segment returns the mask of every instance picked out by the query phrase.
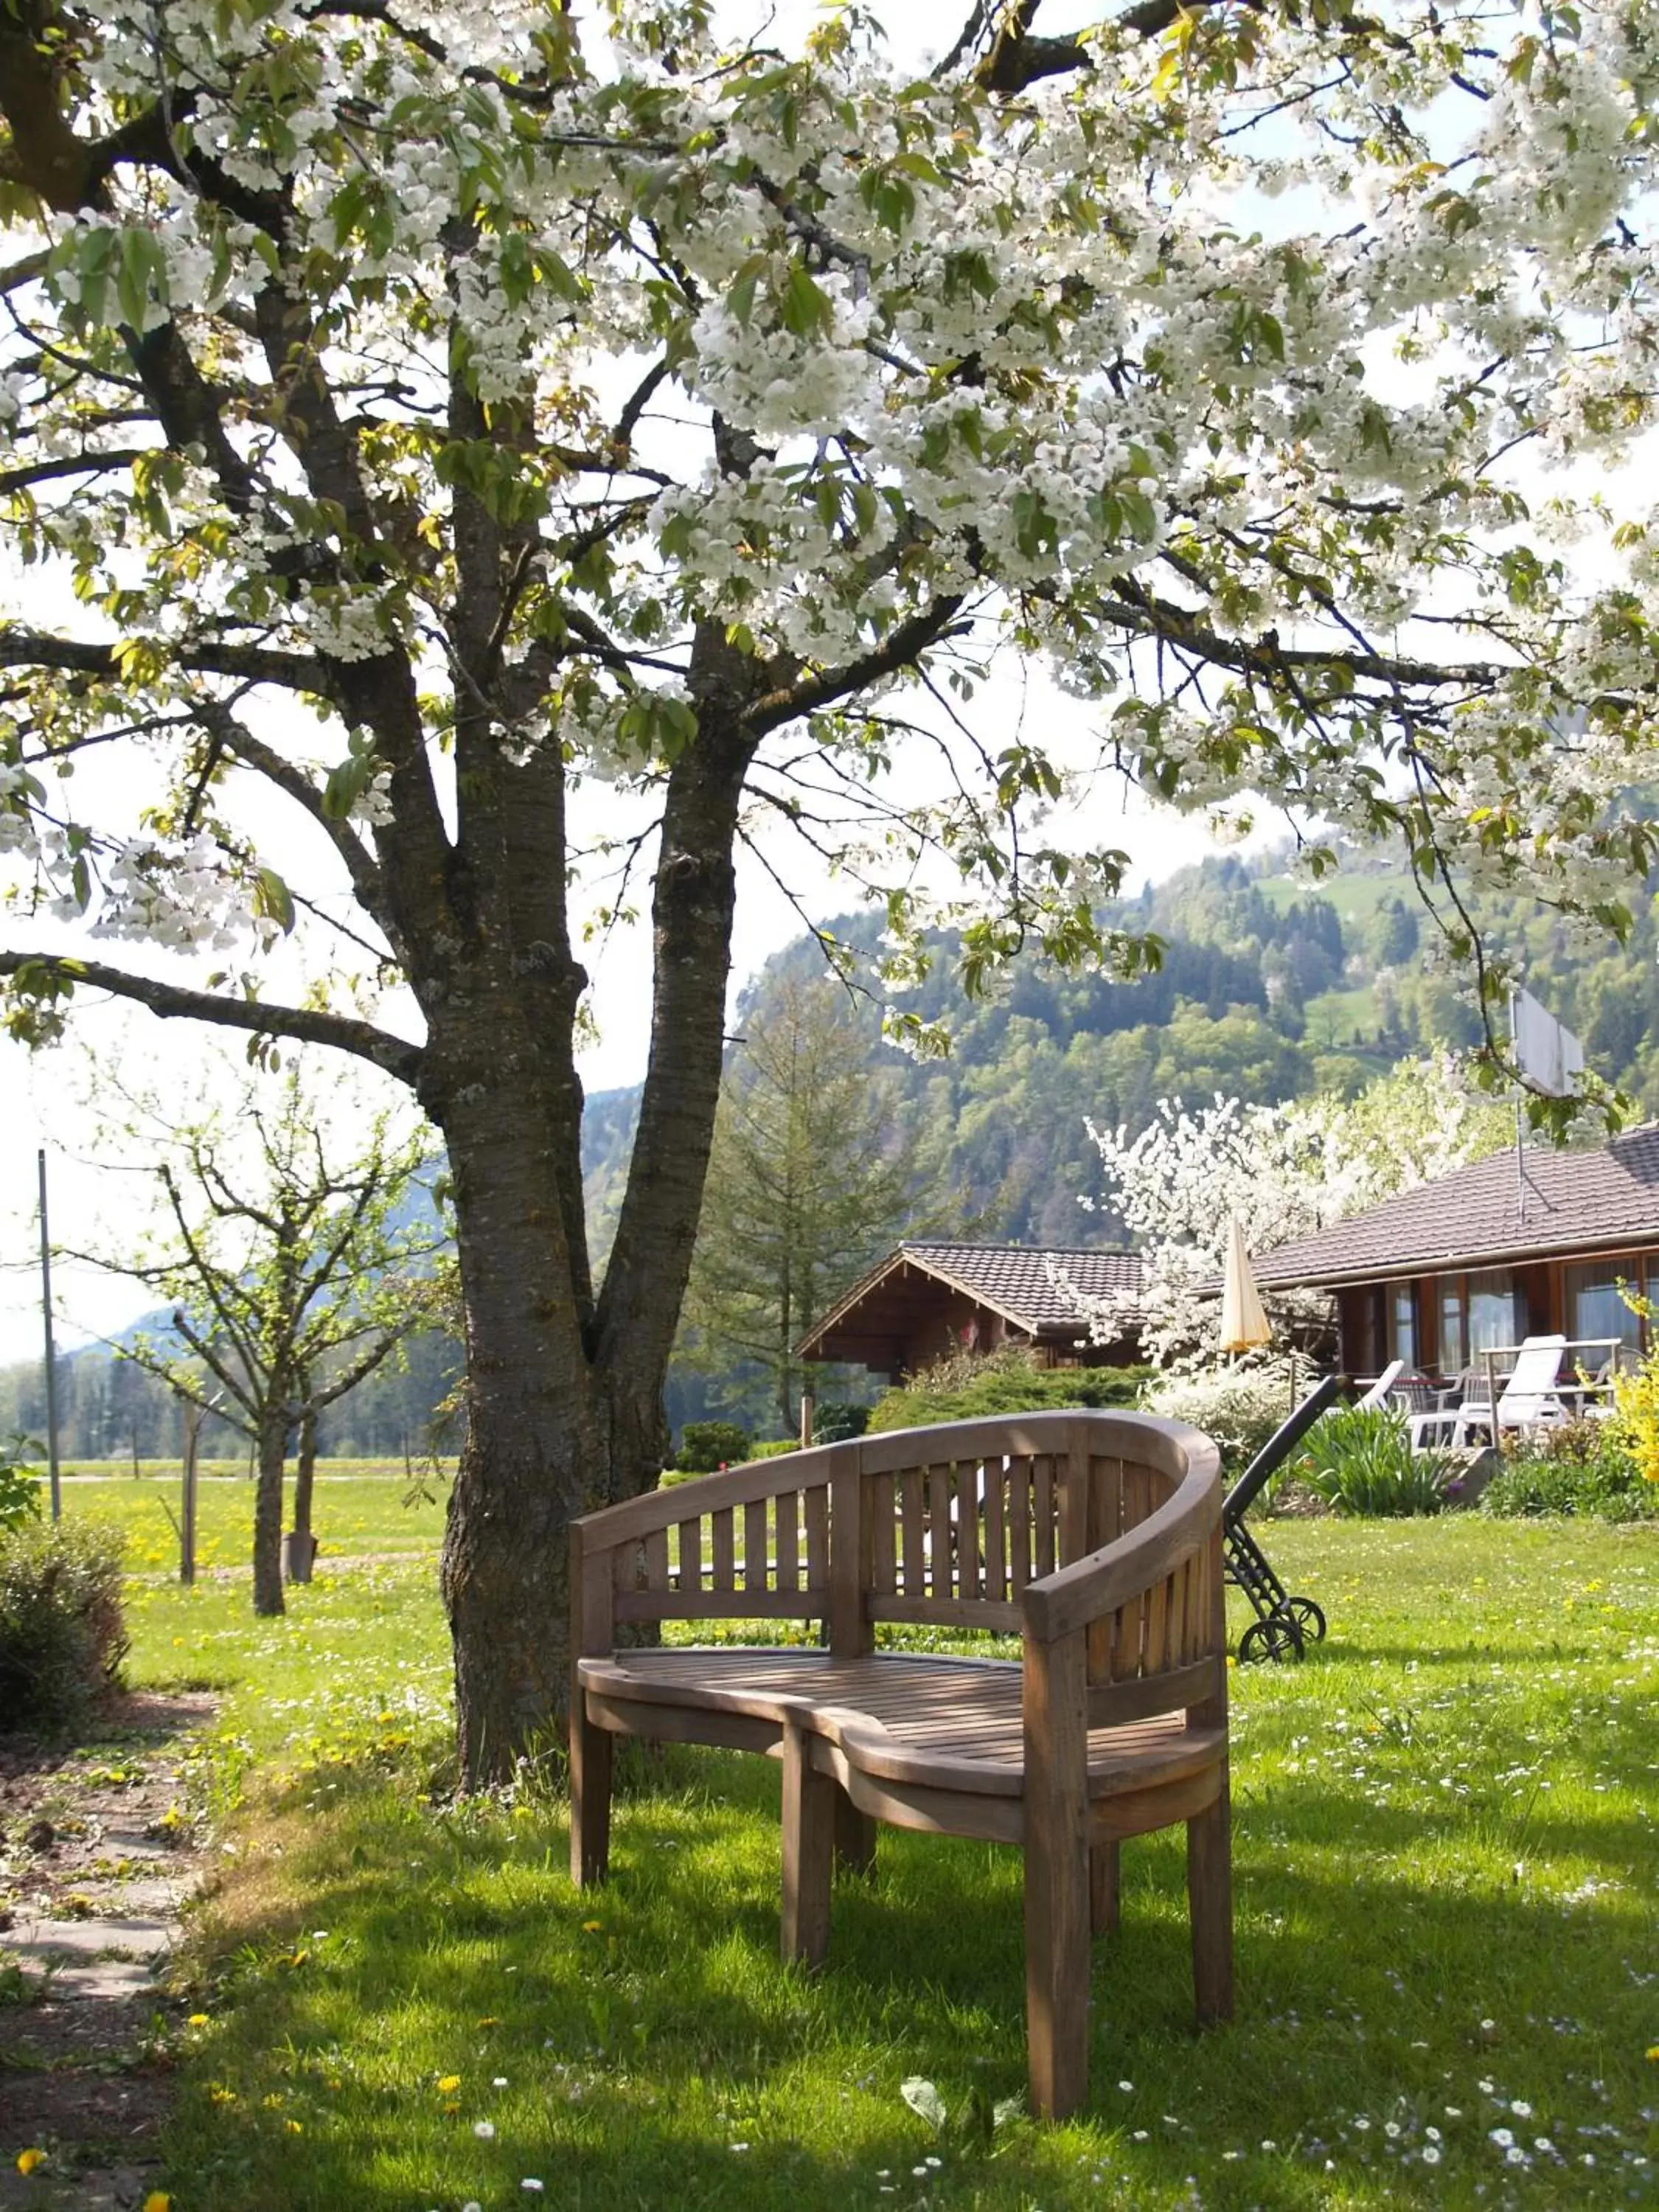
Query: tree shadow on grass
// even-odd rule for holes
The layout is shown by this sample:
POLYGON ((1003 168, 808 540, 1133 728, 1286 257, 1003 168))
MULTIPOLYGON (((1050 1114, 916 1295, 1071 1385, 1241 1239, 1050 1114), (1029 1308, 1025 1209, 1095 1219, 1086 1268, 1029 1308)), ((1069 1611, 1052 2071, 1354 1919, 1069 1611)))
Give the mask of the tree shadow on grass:
MULTIPOLYGON (((611 1883, 581 1894, 569 1886, 563 1814, 550 1805, 514 1820, 346 1788, 316 1849, 289 1838, 290 1878, 274 1911, 244 1916, 228 1978, 240 1996, 190 2075, 174 2153, 198 2200, 272 2212, 406 2212, 410 2204, 518 2201, 526 2175, 557 2205, 834 2209, 876 2198, 878 2167, 908 2179, 931 2142, 897 2094, 906 2075, 931 2078, 957 2108, 975 2086, 997 2099, 1024 2087, 1022 1863, 1012 1849, 882 1831, 876 1878, 837 1884, 829 1968, 814 1978, 778 1963, 778 1777, 769 1761, 676 1750, 618 1799, 611 1883), (266 2094, 276 2064, 284 2102, 268 2108, 266 2094)), ((1468 1818, 1378 1805, 1310 1781, 1280 1787, 1237 1823, 1239 2018, 1231 2028, 1194 2037, 1181 1832, 1126 1846, 1124 1929, 1094 1954, 1091 2113, 1067 2130, 1022 2130, 994 2161, 953 2149, 958 2179, 983 2165, 986 2207, 1102 2202, 1080 2171, 1115 2172, 1118 2202, 1174 2203, 1195 2160, 1237 2143, 1237 2202, 1310 2207, 1376 2179, 1382 2114, 1460 2103, 1500 2058, 1518 2089, 1582 2035, 1617 2095, 1639 2100, 1603 2051, 1641 2050, 1643 1993, 1618 1964, 1641 1953, 1639 1899, 1589 1918, 1475 1871, 1457 1884, 1428 1876, 1468 1818), (1339 2112, 1376 2116, 1376 2138, 1344 2130, 1339 2112)), ((1621 1819, 1596 1844, 1609 1855, 1648 1848, 1646 1832, 1621 1819)), ((1551 1830, 1550 1847, 1584 1848, 1565 1826, 1551 1830)))

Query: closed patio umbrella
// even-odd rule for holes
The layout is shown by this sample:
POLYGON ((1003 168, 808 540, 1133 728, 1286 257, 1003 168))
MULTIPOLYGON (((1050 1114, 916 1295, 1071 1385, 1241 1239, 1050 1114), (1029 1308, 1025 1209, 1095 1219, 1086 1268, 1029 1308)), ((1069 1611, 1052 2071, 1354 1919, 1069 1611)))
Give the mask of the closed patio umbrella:
POLYGON ((1233 1355, 1267 1343, 1271 1338, 1271 1328, 1256 1289, 1240 1222, 1236 1214, 1230 1218, 1224 1267, 1221 1321, 1221 1350, 1233 1355))

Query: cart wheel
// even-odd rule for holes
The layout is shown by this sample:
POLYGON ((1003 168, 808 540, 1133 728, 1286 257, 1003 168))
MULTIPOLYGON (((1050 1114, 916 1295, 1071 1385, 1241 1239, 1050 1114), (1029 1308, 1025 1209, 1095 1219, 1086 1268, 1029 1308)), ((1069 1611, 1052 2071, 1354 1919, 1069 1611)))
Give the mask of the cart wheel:
POLYGON ((1269 1660, 1276 1662, 1290 1657, 1299 1661, 1304 1656, 1302 1635, 1298 1623, 1277 1612, 1249 1626, 1241 1638, 1237 1657, 1241 1664, 1269 1660))
POLYGON ((1284 1609, 1295 1621, 1305 1641, 1323 1642, 1327 1631, 1327 1623, 1322 1610, 1316 1602, 1304 1596, 1294 1595, 1286 1599, 1284 1609))

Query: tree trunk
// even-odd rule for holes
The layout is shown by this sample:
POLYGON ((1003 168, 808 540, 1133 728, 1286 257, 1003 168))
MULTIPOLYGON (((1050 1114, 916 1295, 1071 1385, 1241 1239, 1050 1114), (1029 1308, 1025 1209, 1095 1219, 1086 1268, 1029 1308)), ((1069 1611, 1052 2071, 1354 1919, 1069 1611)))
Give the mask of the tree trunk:
POLYGON ((293 1495, 293 1530, 295 1534, 308 1536, 312 1534, 313 1500, 317 1448, 317 1416, 314 1407, 307 1404, 302 1414, 300 1431, 295 1492, 293 1495))
POLYGON ((505 1778, 521 1752, 545 1747, 566 1713, 567 1524, 572 1515, 608 1502, 615 1492, 561 1233, 559 1197, 534 1067, 506 1051, 490 1069, 485 1024, 477 1027, 477 1055, 465 1054, 477 1077, 456 1085, 442 1114, 453 1188, 468 1377, 466 1433, 446 1527, 441 1580, 454 1643, 459 1753, 469 1785, 505 1778))
POLYGON ((281 1568, 282 1519, 288 1420, 288 1407, 283 1403, 266 1408, 256 1439, 258 1462, 252 1565, 254 1611, 260 1615, 281 1615, 285 1610, 281 1568))

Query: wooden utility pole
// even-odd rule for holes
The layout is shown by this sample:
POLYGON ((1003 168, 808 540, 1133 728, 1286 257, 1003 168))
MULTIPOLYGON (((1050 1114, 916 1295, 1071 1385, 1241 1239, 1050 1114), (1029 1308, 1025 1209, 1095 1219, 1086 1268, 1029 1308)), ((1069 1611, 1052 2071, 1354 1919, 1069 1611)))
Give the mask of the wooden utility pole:
POLYGON ((62 1519, 62 1509, 52 1304, 51 1283, 46 1150, 41 1146, 37 1154, 45 1354, 45 1380, 52 1519, 55 1523, 62 1519))
POLYGON ((184 1443, 180 1530, 180 1581, 191 1585, 195 1581, 198 1484, 198 1458, 203 1409, 189 1399, 184 1401, 184 1443))

